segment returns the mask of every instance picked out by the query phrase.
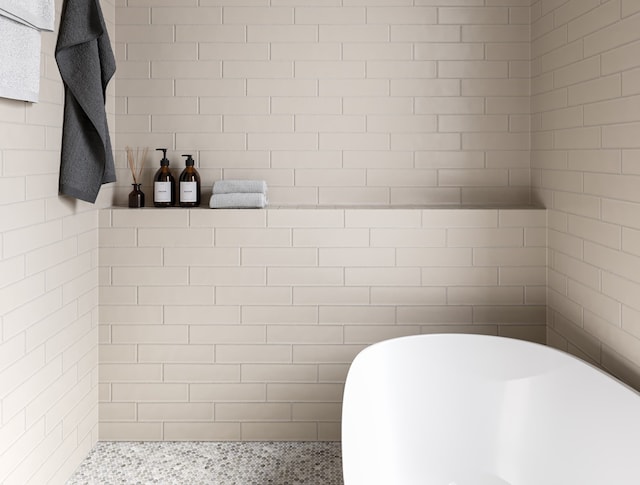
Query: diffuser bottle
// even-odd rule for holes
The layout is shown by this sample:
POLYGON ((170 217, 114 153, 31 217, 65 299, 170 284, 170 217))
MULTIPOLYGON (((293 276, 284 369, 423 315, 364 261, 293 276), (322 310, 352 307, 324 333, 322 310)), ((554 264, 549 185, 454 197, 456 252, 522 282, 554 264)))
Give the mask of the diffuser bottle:
POLYGON ((200 177, 194 166, 195 163, 191 155, 182 155, 186 157, 185 164, 185 168, 180 175, 179 180, 179 205, 182 207, 199 207, 201 200, 201 188, 200 177))
POLYGON ((169 161, 166 157, 167 148, 159 148, 155 150, 163 151, 163 157, 160 163, 161 167, 156 173, 154 177, 154 207, 170 207, 175 205, 175 187, 176 189, 175 179, 169 169, 169 161))

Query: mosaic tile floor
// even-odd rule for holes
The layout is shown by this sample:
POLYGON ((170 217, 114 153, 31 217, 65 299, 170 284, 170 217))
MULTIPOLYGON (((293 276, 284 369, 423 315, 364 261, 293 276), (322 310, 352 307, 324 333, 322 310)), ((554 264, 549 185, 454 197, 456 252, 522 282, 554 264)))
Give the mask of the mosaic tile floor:
POLYGON ((339 442, 99 442, 70 479, 66 485, 154 484, 261 485, 342 485, 341 452, 339 442))

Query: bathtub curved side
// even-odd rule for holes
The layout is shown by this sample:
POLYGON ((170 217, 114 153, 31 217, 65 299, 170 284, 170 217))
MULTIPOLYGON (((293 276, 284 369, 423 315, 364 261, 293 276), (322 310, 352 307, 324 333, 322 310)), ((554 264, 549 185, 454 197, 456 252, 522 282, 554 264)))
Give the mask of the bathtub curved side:
POLYGON ((398 485, 503 485, 578 484, 585 485, 609 483, 637 485, 640 480, 640 396, 634 391, 595 368, 568 354, 542 345, 501 337, 459 334, 440 334, 405 337, 374 344, 362 351, 352 363, 345 386, 342 422, 343 462, 345 485, 393 484, 398 485))

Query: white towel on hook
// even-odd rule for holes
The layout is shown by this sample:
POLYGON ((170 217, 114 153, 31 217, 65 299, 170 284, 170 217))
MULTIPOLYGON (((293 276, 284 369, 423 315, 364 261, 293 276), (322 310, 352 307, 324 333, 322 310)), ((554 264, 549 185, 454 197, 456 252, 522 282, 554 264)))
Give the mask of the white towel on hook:
POLYGON ((54 0, 0 0, 0 97, 15 99, 32 102, 37 102, 39 98, 40 80, 41 45, 41 30, 54 31, 55 11, 54 0))

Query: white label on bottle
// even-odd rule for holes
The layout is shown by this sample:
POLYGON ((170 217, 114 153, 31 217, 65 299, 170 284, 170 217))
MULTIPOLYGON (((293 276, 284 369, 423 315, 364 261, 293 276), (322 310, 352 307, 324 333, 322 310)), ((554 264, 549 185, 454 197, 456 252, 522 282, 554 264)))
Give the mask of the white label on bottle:
POLYGON ((197 202, 197 182, 186 182, 180 181, 180 202, 197 202))
POLYGON ((171 202, 171 182, 154 182, 154 202, 171 202))

